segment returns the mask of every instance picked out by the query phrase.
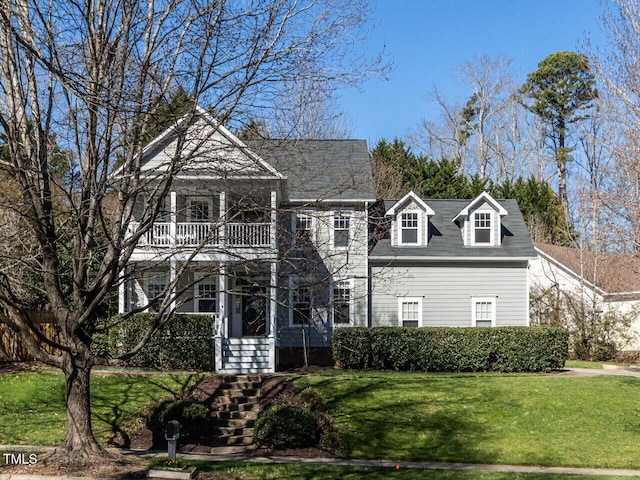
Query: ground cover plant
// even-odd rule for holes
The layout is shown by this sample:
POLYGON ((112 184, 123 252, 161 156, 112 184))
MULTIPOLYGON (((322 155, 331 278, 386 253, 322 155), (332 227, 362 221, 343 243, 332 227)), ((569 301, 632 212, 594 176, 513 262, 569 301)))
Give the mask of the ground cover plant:
POLYGON ((308 375, 295 380, 298 387, 312 386, 319 390, 325 399, 347 455, 355 458, 411 460, 528 465, 615 468, 638 468, 636 438, 640 432, 640 404, 636 401, 640 388, 640 379, 632 377, 606 376, 590 378, 567 378, 550 375, 464 374, 438 374, 352 371, 308 375))
MULTIPOLYGON (((54 371, 13 373, 0 375, 0 444, 27 445, 57 445, 64 439, 65 429, 65 382, 63 373, 54 371)), ((99 442, 105 446, 120 430, 120 426, 123 421, 140 411, 151 402, 166 397, 170 397, 185 391, 203 375, 191 374, 153 374, 149 375, 131 374, 102 374, 98 372, 91 377, 92 419, 95 434, 99 442)))

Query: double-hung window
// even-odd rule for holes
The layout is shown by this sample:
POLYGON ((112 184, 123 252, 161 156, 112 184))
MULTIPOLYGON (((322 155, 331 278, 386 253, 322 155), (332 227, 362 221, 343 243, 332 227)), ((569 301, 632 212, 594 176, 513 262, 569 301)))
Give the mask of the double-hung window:
POLYGON ((496 297, 472 297, 472 326, 477 327, 491 327, 496 325, 496 297))
POLYGON ((398 299, 398 310, 399 326, 404 327, 418 327, 422 326, 422 298, 418 297, 402 297, 398 299))
POLYGON ((213 203, 212 199, 205 197, 191 197, 189 200, 188 211, 187 209, 188 222, 208 222, 212 220, 213 207, 213 203))
POLYGON ((147 298, 149 303, 149 307, 151 311, 157 311, 157 307, 161 302, 163 297, 166 293, 167 285, 167 276, 164 274, 159 274, 148 278, 147 283, 147 298))
POLYGON ((401 214, 400 225, 400 245, 416 245, 419 241, 419 218, 417 212, 405 212, 401 214))
POLYGON ((210 276, 203 278, 195 284, 195 291, 194 306, 196 312, 211 313, 217 312, 217 295, 216 278, 210 276))
POLYGON ((295 242, 297 246, 304 246, 312 243, 313 225, 313 215, 309 212, 302 212, 300 213, 296 213, 294 218, 295 224, 294 223, 295 235, 295 242))
POLYGON ((490 212, 476 212, 474 215, 474 244, 491 244, 492 238, 491 232, 492 226, 492 216, 490 212))
POLYGON ((334 286, 333 293, 334 300, 333 301, 333 323, 336 325, 347 325, 351 323, 351 315, 352 309, 351 305, 352 295, 352 284, 350 280, 336 282, 334 286))
POLYGON ((333 246, 341 248, 346 247, 349 245, 351 217, 351 212, 346 212, 336 212, 334 215, 333 242, 333 246))
POLYGON ((290 324, 294 326, 301 325, 306 325, 310 323, 312 314, 311 299, 311 294, 309 286, 301 285, 299 279, 295 278, 290 278, 290 299, 291 303, 290 318, 290 324))

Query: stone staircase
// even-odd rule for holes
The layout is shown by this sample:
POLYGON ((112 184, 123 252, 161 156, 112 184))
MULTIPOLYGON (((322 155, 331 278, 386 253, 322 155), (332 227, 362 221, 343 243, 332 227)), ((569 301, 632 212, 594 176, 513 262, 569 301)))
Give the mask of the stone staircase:
POLYGON ((216 400, 219 406, 214 421, 214 433, 216 437, 216 444, 220 446, 247 446, 253 444, 254 425, 259 412, 260 391, 262 380, 260 376, 252 375, 225 375, 216 400))

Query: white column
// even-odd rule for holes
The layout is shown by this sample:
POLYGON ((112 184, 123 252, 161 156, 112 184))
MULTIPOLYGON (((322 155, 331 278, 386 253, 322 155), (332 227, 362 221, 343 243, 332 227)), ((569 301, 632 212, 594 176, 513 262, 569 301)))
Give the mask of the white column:
POLYGON ((226 267, 224 263, 221 263, 219 268, 218 279, 218 310, 221 324, 220 333, 227 338, 228 334, 227 330, 228 326, 226 300, 227 296, 226 289, 226 267))
POLYGON ((128 283, 126 279, 127 278, 126 274, 127 272, 126 268, 122 271, 123 278, 118 288, 118 313, 122 314, 126 313, 125 308, 125 296, 126 292, 125 288, 128 283))
POLYGON ((273 261, 270 264, 270 273, 269 312, 269 332, 268 330, 269 338, 269 367, 270 371, 275 372, 276 367, 277 331, 277 262, 273 261))
POLYGON ((171 191, 170 194, 170 240, 172 245, 175 245, 176 241, 176 233, 177 211, 177 195, 176 191, 171 191))
POLYGON ((277 218, 277 211, 276 213, 277 205, 277 193, 275 190, 271 192, 271 215, 270 238, 270 242, 271 248, 277 248, 276 242, 277 218))
POLYGON ((226 191, 221 191, 219 194, 219 225, 219 242, 221 246, 224 246, 226 242, 226 191))
MULTIPOLYGON (((175 258, 170 258, 170 284, 173 284, 176 278, 177 270, 177 263, 175 258)), ((170 308, 171 312, 174 312, 176 308, 176 300, 175 296, 176 292, 176 287, 175 284, 172 288, 170 294, 173 300, 172 300, 170 308)))

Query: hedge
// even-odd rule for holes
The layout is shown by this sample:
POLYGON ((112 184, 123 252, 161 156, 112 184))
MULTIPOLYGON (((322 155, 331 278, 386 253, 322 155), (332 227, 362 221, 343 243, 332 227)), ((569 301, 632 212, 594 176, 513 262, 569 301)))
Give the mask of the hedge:
MULTIPOLYGON (((155 334, 141 351, 124 362, 128 366, 164 369, 168 370, 173 369, 203 371, 211 371, 213 367, 213 318, 202 315, 176 315, 172 316, 162 329, 155 334)), ((95 335, 91 350, 98 355, 114 358, 131 349, 137 344, 143 333, 156 316, 150 314, 140 313, 132 316, 105 334, 95 335)))
POLYGON ((339 329, 333 333, 333 351, 335 360, 345 369, 380 369, 413 370, 444 372, 544 372, 563 367, 568 354, 568 334, 564 329, 543 327, 454 328, 425 327, 421 328, 378 327, 374 328, 351 328, 339 329))

